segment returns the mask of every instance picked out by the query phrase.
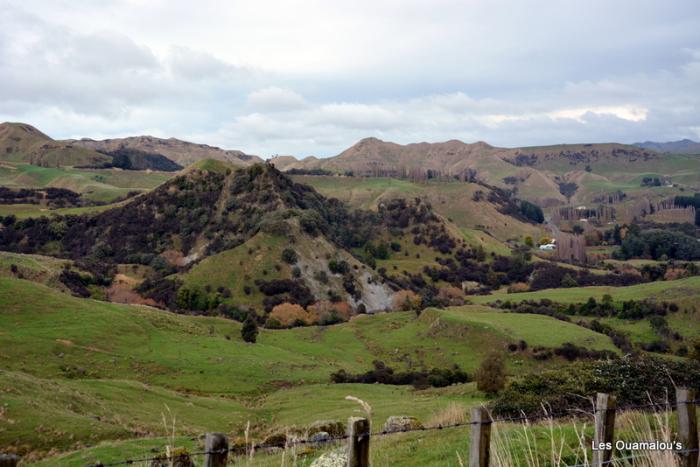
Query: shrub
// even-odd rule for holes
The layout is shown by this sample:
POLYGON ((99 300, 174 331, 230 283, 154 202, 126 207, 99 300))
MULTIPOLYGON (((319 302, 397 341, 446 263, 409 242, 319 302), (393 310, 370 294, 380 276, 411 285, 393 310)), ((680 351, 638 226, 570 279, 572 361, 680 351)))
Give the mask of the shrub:
POLYGON ((521 200, 519 209, 521 214, 528 220, 533 223, 540 224, 544 222, 544 215, 542 209, 538 206, 525 200, 521 200))
POLYGON ((451 286, 447 286, 443 287, 440 287, 436 298, 446 306, 456 306, 463 305, 465 301, 463 292, 461 288, 451 286))
POLYGON ((340 370, 331 374, 331 382, 336 383, 386 384, 395 385, 412 385, 417 388, 438 387, 444 387, 453 384, 465 383, 470 381, 469 375, 463 371, 457 366, 451 369, 444 369, 434 368, 429 371, 420 371, 396 372, 393 368, 386 366, 383 361, 375 360, 373 363, 375 369, 359 374, 349 374, 344 370, 340 370))
POLYGON ((566 288, 578 287, 578 284, 574 278, 568 273, 566 273, 562 279, 561 282, 561 287, 566 288))
POLYGON ((289 327, 295 324, 299 325, 301 323, 304 325, 312 324, 313 320, 311 315, 305 311, 303 307, 297 304, 293 304, 284 302, 273 307, 271 313, 269 314, 269 318, 279 322, 282 327, 289 327))
POLYGON ((699 362, 677 361, 647 357, 627 357, 622 359, 591 362, 577 362, 558 369, 535 372, 513 382, 491 404, 492 411, 499 416, 517 416, 523 412, 527 415, 539 414, 543 405, 554 413, 574 412, 580 410, 590 410, 590 397, 597 392, 609 393, 617 396, 619 406, 646 403, 665 400, 669 391, 673 392, 675 386, 686 386, 696 389, 700 389, 700 366, 699 362))
POLYGON ((298 260, 298 258, 297 253, 293 250, 289 248, 285 248, 282 253, 281 257, 284 262, 291 265, 295 264, 298 260))
POLYGON ((252 312, 247 317, 241 328, 241 336, 244 341, 250 343, 255 343, 257 339, 258 331, 257 323, 253 316, 252 312))
POLYGON ((329 300, 323 300, 307 307, 307 311, 314 321, 318 321, 318 324, 323 325, 335 324, 341 322, 346 321, 352 316, 352 307, 347 302, 339 301, 334 302, 329 300))
POLYGON ((413 291, 409 290, 402 290, 395 293, 392 299, 393 305, 393 310, 406 311, 415 310, 421 308, 421 297, 413 291))
POLYGON ((496 351, 489 354, 482 363, 476 374, 477 389, 491 395, 496 394, 504 388, 506 379, 505 370, 505 363, 502 354, 496 351))
POLYGON ((344 260, 339 260, 331 259, 328 264, 329 271, 334 274, 344 274, 349 271, 349 267, 348 263, 344 260))
POLYGON ((323 284, 327 284, 329 279, 327 273, 324 271, 318 271, 318 272, 314 274, 315 279, 322 283, 323 284))

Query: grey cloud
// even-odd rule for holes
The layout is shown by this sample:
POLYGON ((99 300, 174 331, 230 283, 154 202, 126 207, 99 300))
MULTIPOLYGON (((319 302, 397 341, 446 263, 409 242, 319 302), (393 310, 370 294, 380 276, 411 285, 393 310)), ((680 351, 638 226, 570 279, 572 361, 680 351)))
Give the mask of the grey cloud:
POLYGON ((28 120, 55 136, 112 136, 146 132, 197 140, 262 154, 283 153, 333 155, 362 137, 375 136, 395 141, 484 140, 499 145, 543 144, 567 141, 622 141, 700 137, 700 4, 695 0, 680 0, 672 6, 649 0, 524 1, 392 0, 360 0, 346 4, 313 0, 263 5, 252 0, 243 0, 230 5, 204 0, 195 13, 185 0, 153 3, 117 0, 84 4, 43 0, 0 0, 0 119, 28 120))
POLYGON ((246 75, 250 72, 242 67, 238 67, 225 62, 208 53, 194 50, 186 47, 178 46, 172 46, 169 52, 166 61, 171 71, 178 76, 188 80, 212 80, 234 78, 238 78, 246 75))
POLYGON ((248 107, 254 111, 269 112, 280 112, 303 109, 308 105, 303 97, 298 93, 288 89, 273 86, 257 90, 249 94, 247 100, 248 107))

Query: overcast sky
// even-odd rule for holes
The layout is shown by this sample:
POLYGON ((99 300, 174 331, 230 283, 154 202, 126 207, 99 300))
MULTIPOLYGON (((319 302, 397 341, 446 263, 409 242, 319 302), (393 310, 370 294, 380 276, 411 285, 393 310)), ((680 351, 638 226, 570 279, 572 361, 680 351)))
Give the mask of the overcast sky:
POLYGON ((590 0, 545 1, 451 0, 232 0, 224 1, 202 0, 0 0, 0 121, 21 121, 33 124, 54 138, 88 137, 99 138, 146 134, 203 142, 263 156, 282 154, 331 156, 369 135, 402 143, 459 139, 468 142, 480 140, 503 146, 585 142, 700 139, 700 1, 590 0))

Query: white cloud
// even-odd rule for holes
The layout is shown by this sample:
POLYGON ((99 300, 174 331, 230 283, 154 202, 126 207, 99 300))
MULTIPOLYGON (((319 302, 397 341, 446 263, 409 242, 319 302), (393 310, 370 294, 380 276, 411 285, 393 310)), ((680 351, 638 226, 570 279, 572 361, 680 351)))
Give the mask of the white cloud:
POLYGON ((299 94, 291 90, 273 86, 258 90, 249 94, 247 99, 248 105, 253 111, 273 112, 295 110, 302 109, 307 105, 303 97, 299 94))

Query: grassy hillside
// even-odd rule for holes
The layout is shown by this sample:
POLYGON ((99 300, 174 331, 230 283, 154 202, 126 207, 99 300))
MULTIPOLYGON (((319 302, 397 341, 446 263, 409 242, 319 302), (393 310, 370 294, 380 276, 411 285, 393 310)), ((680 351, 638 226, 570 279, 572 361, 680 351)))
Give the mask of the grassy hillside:
POLYGON ((41 283, 65 292, 69 292, 68 288, 60 282, 59 276, 64 266, 72 263, 66 260, 37 255, 32 255, 4 252, 0 252, 0 277, 21 278, 31 281, 41 283))
POLYGON ((2 334, 3 347, 2 360, 4 368, 31 372, 48 377, 61 377, 86 364, 84 377, 131 378, 171 388, 206 393, 254 393, 267 391, 279 384, 306 382, 326 382, 332 369, 343 368, 354 371, 370 368, 373 360, 378 358, 399 367, 414 366, 443 367, 455 364, 472 371, 483 356, 495 345, 525 339, 546 346, 557 345, 573 339, 592 342, 591 348, 610 348, 608 340, 603 336, 547 317, 535 316, 535 320, 562 329, 560 335, 546 338, 535 325, 531 328, 520 326, 522 317, 469 306, 442 311, 429 309, 418 320, 413 312, 399 312, 360 317, 336 326, 299 328, 287 330, 263 330, 256 345, 243 344, 239 336, 240 324, 230 320, 177 315, 144 307, 135 307, 75 298, 36 283, 3 277, 0 281, 0 300, 4 329, 15 322, 15 332, 2 334), (277 364, 281 352, 287 353, 284 367, 277 364), (181 358, 187 362, 187 368, 181 368, 181 358), (244 368, 237 363, 242 360, 246 361, 244 368))
MULTIPOLYGON (((99 170, 64 167, 43 167, 27 164, 1 163, 0 168, 0 186, 11 188, 44 188, 48 187, 65 188, 84 195, 86 199, 98 202, 109 202, 126 195, 132 191, 143 191, 152 189, 171 177, 169 173, 155 172, 125 171, 117 169, 103 169, 99 170)), ((0 213, 9 207, 0 205, 0 213)))
POLYGON ((672 281, 661 281, 624 287, 616 287, 600 286, 542 290, 538 291, 513 294, 508 294, 504 291, 500 291, 491 295, 472 297, 471 301, 475 303, 489 303, 498 300, 516 302, 524 300, 538 300, 546 298, 560 303, 583 303, 590 297, 600 300, 606 294, 610 294, 616 301, 631 300, 641 300, 651 298, 659 300, 684 301, 691 303, 700 298, 700 277, 696 276, 672 281))
MULTIPOLYGON (((3 385, 11 389, 6 418, 18 421, 0 432, 0 442, 24 445, 26 449, 35 449, 41 444, 54 444, 62 450, 77 443, 158 434, 161 412, 166 412, 165 403, 177 416, 182 432, 193 433, 214 429, 239 430, 248 418, 259 427, 305 423, 328 416, 344 418, 353 407, 341 399, 350 393, 376 404, 377 424, 390 414, 407 413, 427 417, 451 401, 471 402, 480 398, 471 385, 415 392, 410 388, 379 385, 328 385, 330 372, 343 368, 351 372, 367 371, 377 358, 396 368, 446 368, 456 364, 471 373, 491 349, 525 338, 530 345, 554 346, 572 340, 596 349, 612 349, 608 337, 547 317, 504 314, 479 305, 424 312, 419 318, 411 311, 360 317, 336 326, 261 331, 257 345, 242 343, 239 323, 222 319, 177 315, 144 307, 127 306, 75 298, 36 283, 10 278, 0 278, 0 362, 3 385), (49 419, 53 428, 43 434, 43 442, 31 434, 49 419), (139 399, 144 403, 133 407, 132 401, 139 399)), ((509 358, 509 371, 515 374, 540 363, 516 357, 509 358)))
POLYGON ((353 206, 374 209, 382 202, 395 198, 404 198, 421 197, 429 201, 435 211, 453 222, 464 231, 470 241, 474 231, 481 231, 483 235, 492 239, 483 239, 485 246, 495 250, 505 251, 502 242, 508 239, 527 236, 538 237, 543 231, 537 226, 519 221, 498 211, 496 206, 487 200, 485 194, 483 201, 475 202, 473 197, 478 190, 488 194, 488 189, 474 183, 452 182, 439 182, 417 183, 389 178, 317 176, 293 176, 296 180, 312 186, 325 196, 337 198, 353 206))
MULTIPOLYGON (((255 282, 262 280, 268 281, 290 279, 294 277, 292 270, 296 267, 303 276, 305 285, 320 300, 329 298, 329 290, 347 300, 354 300, 345 291, 343 285, 344 275, 332 273, 329 269, 329 260, 348 262, 350 270, 357 271, 356 285, 363 290, 377 290, 376 297, 369 297, 366 293, 364 302, 371 310, 391 307, 391 291, 386 288, 376 289, 367 280, 378 280, 378 275, 346 251, 342 250, 322 236, 310 236, 300 229, 297 222, 290 222, 287 235, 276 235, 264 232, 260 232, 243 244, 208 257, 196 264, 188 271, 178 276, 187 288, 196 288, 200 290, 206 287, 213 289, 224 287, 231 291, 231 297, 222 301, 230 304, 251 306, 259 308, 265 296, 255 282), (293 266, 282 259, 284 251, 291 248, 296 253, 296 260, 293 266), (325 274, 323 281, 319 279, 319 274, 325 274)), ((430 260, 421 260, 421 265, 430 264, 430 260)))

